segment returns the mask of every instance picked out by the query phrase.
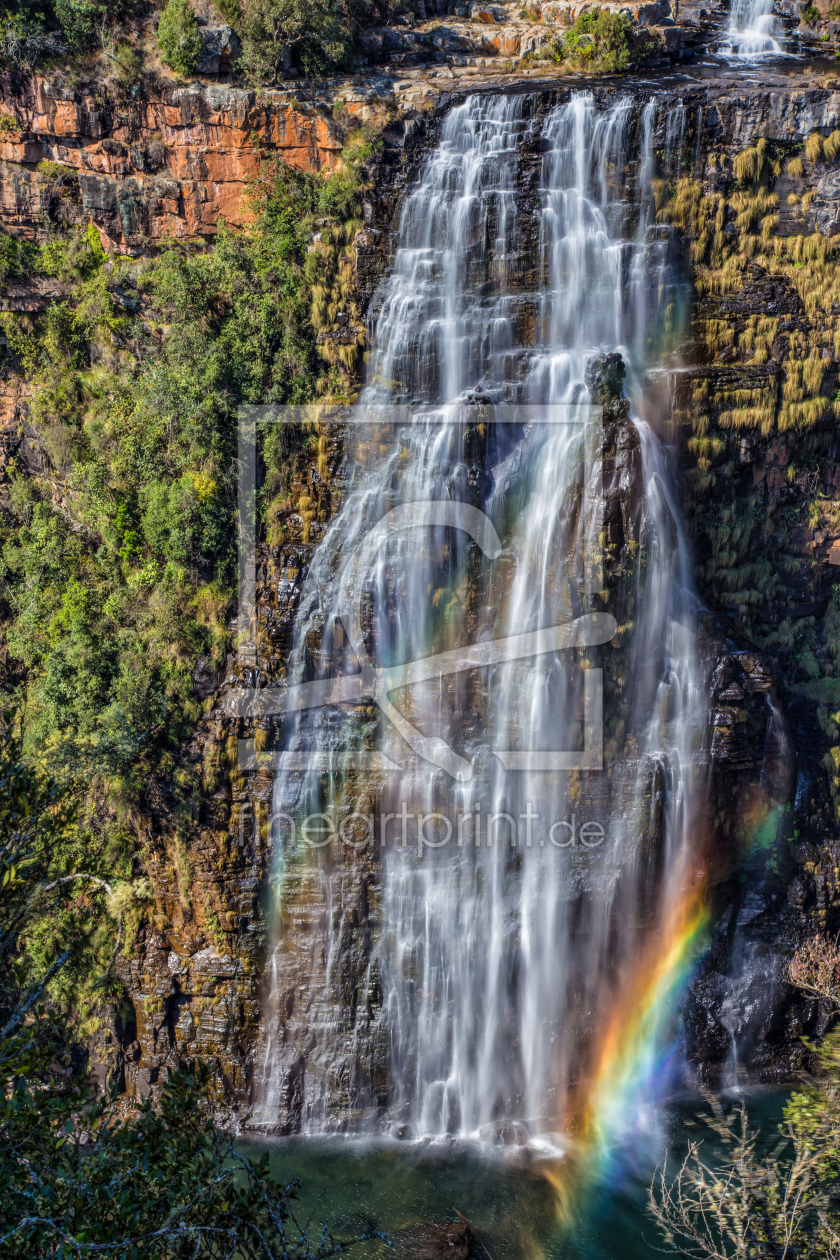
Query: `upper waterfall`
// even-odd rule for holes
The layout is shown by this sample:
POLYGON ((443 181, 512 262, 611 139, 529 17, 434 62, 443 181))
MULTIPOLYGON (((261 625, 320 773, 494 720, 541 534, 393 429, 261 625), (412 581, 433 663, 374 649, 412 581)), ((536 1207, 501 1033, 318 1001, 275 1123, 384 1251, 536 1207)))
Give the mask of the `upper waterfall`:
POLYGON ((782 48, 778 38, 780 34, 780 24, 774 13, 774 0, 732 0, 729 25, 725 33, 726 47, 739 58, 751 58, 781 54, 782 48))

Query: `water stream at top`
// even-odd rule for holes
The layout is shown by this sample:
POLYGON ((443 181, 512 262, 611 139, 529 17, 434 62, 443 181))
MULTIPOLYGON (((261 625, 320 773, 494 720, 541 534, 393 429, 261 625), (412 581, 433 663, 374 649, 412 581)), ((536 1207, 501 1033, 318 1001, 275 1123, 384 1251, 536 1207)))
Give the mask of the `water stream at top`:
POLYGON ((781 34, 780 24, 774 13, 774 0, 732 0, 729 25, 725 34, 725 47, 728 52, 739 58, 752 59, 767 56, 777 56, 782 54, 782 47, 779 38, 781 34))
MULTIPOLYGON (((649 1001, 644 991, 650 959, 696 931, 694 871, 701 860, 705 710, 695 627, 691 567, 666 450, 645 418, 645 373, 659 363, 664 339, 675 328, 681 290, 670 263, 670 233, 656 225, 651 186, 655 173, 676 173, 686 125, 684 111, 619 98, 604 112, 582 91, 544 114, 528 96, 474 97, 454 108, 402 209, 396 258, 377 300, 364 405, 413 404, 413 419, 385 444, 366 426, 358 430, 344 508, 315 553, 299 607, 290 679, 304 679, 313 629, 335 669, 342 564, 387 513, 426 503, 442 505, 433 525, 389 533, 370 551, 359 593, 367 655, 387 666, 568 623, 603 610, 604 479, 627 498, 623 562, 633 615, 614 644, 494 662, 454 674, 431 670, 392 699, 402 716, 436 746, 450 745, 468 769, 458 779, 407 747, 394 728, 355 710, 315 709, 288 722, 287 748, 319 756, 311 769, 278 775, 274 809, 296 816, 335 804, 365 813, 347 754, 366 737, 404 768, 397 782, 378 784, 379 810, 396 841, 382 842, 378 939, 357 1008, 378 1031, 321 1026, 313 1032, 353 1077, 352 1100, 371 1127, 395 1121, 414 1134, 478 1133, 516 1123, 530 1136, 554 1134, 587 1109, 611 1125, 649 1097, 663 1044, 673 1033, 675 974, 649 1001), (625 481, 617 483, 589 407, 587 371, 595 356, 617 351, 625 361, 631 416, 606 433, 629 453, 625 481), (598 669, 605 680, 605 770, 563 769, 555 751, 580 749, 581 724, 598 669), (485 513, 498 530, 500 547, 481 550, 453 522, 463 506, 485 513), (426 845, 399 843, 401 810, 429 816, 426 845), (366 1054, 387 1044, 388 1099, 377 1093, 366 1054), (615 1015, 623 1010, 632 1063, 613 1047, 615 1015), (623 1007, 632 992, 649 1020, 632 1034, 638 1010, 623 1007)), ((317 872, 327 903, 325 989, 339 987, 342 870, 326 862, 317 872)), ((303 1121, 309 1132, 329 1128, 333 1099, 327 1075, 307 1090, 303 1121)), ((263 1118, 275 1116, 283 1099, 268 1045, 263 1118)), ((279 1037, 282 994, 275 985, 268 1022, 279 1037)), ((292 855, 277 839, 279 897, 292 855)))

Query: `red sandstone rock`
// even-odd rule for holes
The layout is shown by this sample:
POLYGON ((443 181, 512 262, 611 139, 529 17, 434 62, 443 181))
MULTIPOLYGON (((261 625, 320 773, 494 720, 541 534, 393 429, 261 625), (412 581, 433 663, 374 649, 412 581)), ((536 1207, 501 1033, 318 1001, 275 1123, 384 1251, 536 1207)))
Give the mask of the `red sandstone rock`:
POLYGON ((283 94, 265 94, 219 86, 165 84, 136 99, 117 95, 104 99, 51 86, 46 79, 35 78, 22 88, 0 80, 0 107, 18 119, 21 130, 0 142, 0 218, 7 227, 34 238, 43 230, 43 215, 50 217, 50 195, 61 175, 54 167, 33 169, 34 164, 48 162, 66 167, 64 201, 75 201, 77 218, 95 223, 108 249, 137 254, 153 240, 213 236, 222 220, 241 227, 248 219, 247 185, 259 172, 262 157, 276 153, 292 166, 310 172, 326 172, 338 166, 344 138, 338 125, 312 105, 291 103, 283 94))

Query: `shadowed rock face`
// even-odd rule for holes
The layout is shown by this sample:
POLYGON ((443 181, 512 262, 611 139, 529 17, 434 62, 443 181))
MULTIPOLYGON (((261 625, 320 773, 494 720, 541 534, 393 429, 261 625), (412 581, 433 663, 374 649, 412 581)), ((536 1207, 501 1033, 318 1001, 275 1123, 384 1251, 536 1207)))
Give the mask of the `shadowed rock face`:
MULTIPOLYGON (((800 1036, 823 1030, 827 1014, 783 985, 784 960, 800 937, 837 927, 840 849, 831 781, 821 763, 829 742, 816 721, 817 704, 789 646, 757 646, 755 628, 708 565, 713 545, 700 528, 693 539, 704 611, 701 632, 712 713, 710 805, 722 873, 714 894, 719 928, 686 1007, 687 1052, 697 1074, 712 1082, 740 1069, 766 1080, 786 1079, 803 1060, 800 1036), (774 872, 764 851, 741 854, 744 802, 767 761, 771 698, 787 727, 788 762, 799 776, 786 861, 774 872)), ((95 99, 34 83, 5 81, 0 98, 21 124, 0 143, 0 218, 9 229, 36 238, 47 219, 95 223, 107 248, 139 255, 164 236, 211 238, 221 218, 236 226, 247 220, 244 190, 258 170, 260 144, 302 170, 333 170, 344 142, 341 127, 316 100, 295 107, 284 94, 266 101, 238 88, 165 85, 134 98, 95 99), (67 169, 33 169, 45 160, 67 169)), ((175 874, 166 786, 150 784, 145 825, 150 876, 165 932, 148 923, 119 969, 133 1005, 113 1014, 94 1055, 128 1092, 150 1097, 177 1065, 203 1058, 215 1065, 219 1103, 247 1107, 259 1088, 266 1045, 263 1011, 266 938, 265 887, 271 859, 265 825, 272 794, 272 775, 258 757, 237 783, 200 802, 189 845, 193 898, 185 903, 175 874)), ((777 409, 789 368, 791 335, 830 353, 820 392, 829 401, 838 389, 836 350, 824 339, 825 328, 786 279, 751 264, 737 293, 695 292, 679 361, 689 369, 674 378, 675 441, 681 449, 686 520, 697 520, 756 498, 769 517, 800 513, 818 491, 834 503, 840 489, 840 453, 831 443, 829 418, 815 430, 826 438, 815 465, 809 454, 815 431, 760 432, 727 428, 725 393, 772 390, 777 409), (724 446, 711 487, 695 476, 692 421, 702 414, 724 446), (743 338, 752 317, 780 319, 765 362, 757 363, 743 338), (713 319, 733 334, 705 336, 713 319)), ((388 1099, 388 1047, 379 1018, 381 995, 373 962, 380 894, 377 859, 345 849, 333 876, 341 895, 330 900, 316 872, 290 886, 286 902, 285 1005, 273 1054, 284 1104, 276 1126, 287 1133, 299 1129, 308 1090, 330 1084, 339 1123, 352 1122, 360 1096, 388 1099), (322 1031, 338 1027, 354 1054, 334 1055, 322 1031), (324 943, 328 918, 337 949, 328 986, 324 943)), ((790 145, 816 129, 826 136, 840 123, 840 93, 793 80, 755 88, 724 78, 663 94, 664 103, 684 102, 694 172, 708 192, 732 180, 731 157, 761 136, 790 145)), ((424 85, 439 111, 392 122, 356 246, 358 290, 369 298, 393 245, 392 225, 402 189, 437 134, 439 114, 464 87, 429 79, 424 85)), ((824 615, 840 563, 840 530, 799 523, 783 536, 756 536, 749 556, 787 557, 779 595, 763 616, 768 630, 824 615)), ((628 421, 616 362, 592 375, 608 415, 605 467, 607 568, 634 535, 638 497, 638 438, 628 421)), ((282 678, 301 583, 314 549, 292 525, 286 545, 258 555, 258 609, 264 631, 258 663, 266 682, 282 678)), ((791 185, 784 170, 778 177, 780 235, 836 232, 839 177, 829 161, 810 164, 795 192, 816 194, 799 219, 785 204, 791 185)), ((238 679, 233 658, 223 678, 196 673, 196 695, 217 700, 181 756, 195 763, 254 733, 225 715, 223 699, 238 679)), ((26 460, 25 399, 3 395, 4 450, 26 460)), ((25 287, 3 295, 7 309, 38 310, 59 291, 25 287)), ((342 451, 338 443, 317 492, 319 511, 334 513, 330 489, 339 485, 342 451)), ((352 113, 377 121, 385 109, 359 86, 357 101, 340 89, 352 113)), ((541 92, 542 109, 568 92, 555 82, 541 92)), ((621 85, 642 107, 652 87, 621 85)), ((689 279, 688 238, 676 239, 689 279)), ((614 91, 595 88, 602 104, 614 91)))

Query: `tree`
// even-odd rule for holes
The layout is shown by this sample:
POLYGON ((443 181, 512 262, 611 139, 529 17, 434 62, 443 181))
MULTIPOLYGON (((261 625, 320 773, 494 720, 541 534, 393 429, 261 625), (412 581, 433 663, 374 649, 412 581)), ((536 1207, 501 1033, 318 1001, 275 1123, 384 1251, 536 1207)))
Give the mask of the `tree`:
POLYGON ((39 14, 29 18, 25 13, 0 12, 0 63, 25 68, 31 71, 38 62, 68 52, 68 45, 58 32, 46 30, 39 14))
POLYGON ((0 1040, 3 1093, 0 1098, 0 1258, 82 1257, 97 1254, 121 1258, 147 1256, 162 1260, 200 1256, 212 1260, 324 1260, 362 1241, 385 1237, 364 1219, 353 1237, 335 1237, 324 1227, 313 1240, 294 1216, 297 1181, 285 1185, 270 1174, 267 1153, 257 1163, 243 1157, 211 1121, 206 1100, 207 1071, 199 1064, 194 1076, 179 1072, 164 1089, 157 1109, 142 1103, 136 1116, 124 1121, 111 1100, 96 1099, 90 1087, 72 1076, 55 1058, 46 1011, 35 1024, 0 1040))
POLYGON ((202 44, 197 19, 189 0, 170 0, 160 18, 157 33, 158 46, 162 62, 186 77, 194 73, 202 50, 202 44))
POLYGON ((275 82, 283 69, 291 67, 293 60, 307 73, 316 73, 331 65, 337 65, 344 61, 351 45, 355 27, 353 10, 341 0, 249 0, 242 28, 243 64, 249 77, 259 84, 275 82))
POLYGON ((631 50, 629 42, 630 20, 624 15, 601 10, 597 12, 587 12, 578 17, 571 29, 563 36, 557 49, 558 57, 580 67, 603 73, 617 73, 626 69, 631 59, 631 50))
POLYGON ((55 15, 71 48, 76 51, 88 50, 94 44, 99 23, 106 14, 106 6, 98 0, 54 0, 55 15))

